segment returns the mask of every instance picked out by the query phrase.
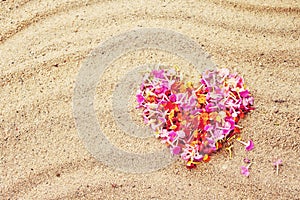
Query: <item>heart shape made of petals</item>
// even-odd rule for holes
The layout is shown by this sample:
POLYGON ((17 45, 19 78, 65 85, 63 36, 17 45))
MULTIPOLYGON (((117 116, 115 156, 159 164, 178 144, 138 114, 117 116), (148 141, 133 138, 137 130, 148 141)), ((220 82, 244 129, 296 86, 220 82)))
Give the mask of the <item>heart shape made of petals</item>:
POLYGON ((244 118, 245 114, 253 110, 254 99, 248 89, 246 89, 243 78, 236 73, 230 74, 229 70, 225 68, 212 70, 207 70, 203 72, 198 84, 194 84, 190 82, 184 83, 181 72, 176 68, 174 69, 155 69, 145 75, 136 96, 138 104, 137 108, 142 110, 144 122, 150 126, 158 138, 169 147, 172 154, 176 155, 180 155, 182 159, 186 161, 187 168, 195 168, 201 161, 208 162, 212 154, 224 146, 229 146, 232 139, 236 137, 241 132, 237 124, 240 119, 244 118))

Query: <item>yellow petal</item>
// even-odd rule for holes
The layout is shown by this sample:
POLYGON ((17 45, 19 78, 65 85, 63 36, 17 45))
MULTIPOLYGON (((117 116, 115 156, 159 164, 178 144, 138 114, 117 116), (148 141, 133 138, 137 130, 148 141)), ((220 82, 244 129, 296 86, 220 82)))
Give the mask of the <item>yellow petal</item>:
POLYGON ((198 131, 196 129, 193 133, 193 135, 196 139, 198 135, 198 131))
POLYGON ((186 85, 187 85, 188 88, 192 88, 193 85, 192 82, 188 81, 186 85))
POLYGON ((172 130, 176 129, 178 127, 175 125, 173 125, 169 128, 172 130))
POLYGON ((172 120, 174 116, 174 110, 172 110, 169 114, 169 119, 172 120))

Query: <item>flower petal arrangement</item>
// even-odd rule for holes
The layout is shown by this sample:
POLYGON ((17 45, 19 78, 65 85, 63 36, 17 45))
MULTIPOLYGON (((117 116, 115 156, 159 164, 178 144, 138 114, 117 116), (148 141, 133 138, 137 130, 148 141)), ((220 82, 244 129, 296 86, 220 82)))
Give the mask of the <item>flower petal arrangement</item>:
MULTIPOLYGON (((240 133, 240 126, 237 125, 240 119, 244 118, 245 114, 253 110, 254 99, 248 89, 246 89, 243 78, 236 73, 231 74, 227 68, 204 71, 198 84, 194 84, 190 82, 184 83, 182 74, 178 68, 173 69, 156 69, 145 74, 142 82, 136 96, 138 105, 137 108, 141 109, 144 122, 151 127, 157 137, 170 148, 172 155, 179 155, 186 163, 188 169, 194 168, 201 162, 209 162, 211 155, 223 147, 230 148, 233 139, 237 137, 240 133)), ((245 145, 245 149, 250 152, 255 146, 251 140, 247 143, 239 140, 239 142, 245 145)))

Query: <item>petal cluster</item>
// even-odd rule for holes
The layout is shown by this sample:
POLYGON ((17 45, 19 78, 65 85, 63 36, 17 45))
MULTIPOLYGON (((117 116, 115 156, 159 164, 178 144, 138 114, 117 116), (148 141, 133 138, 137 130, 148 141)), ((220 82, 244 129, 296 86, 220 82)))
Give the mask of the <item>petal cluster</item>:
MULTIPOLYGON (((224 68, 222 69, 208 70, 203 72, 202 77, 196 85, 190 82, 184 83, 180 71, 175 69, 157 69, 145 74, 143 81, 137 93, 136 97, 138 105, 137 108, 142 110, 144 122, 152 128, 159 139, 169 147, 172 154, 179 155, 185 161, 188 168, 193 168, 202 161, 208 162, 212 154, 228 144, 240 131, 237 125, 240 119, 244 118, 244 115, 253 109, 254 100, 249 90, 245 88, 244 79, 235 73, 231 75, 228 69, 224 68)), ((246 149, 250 151, 253 147, 253 143, 249 144, 246 149)))

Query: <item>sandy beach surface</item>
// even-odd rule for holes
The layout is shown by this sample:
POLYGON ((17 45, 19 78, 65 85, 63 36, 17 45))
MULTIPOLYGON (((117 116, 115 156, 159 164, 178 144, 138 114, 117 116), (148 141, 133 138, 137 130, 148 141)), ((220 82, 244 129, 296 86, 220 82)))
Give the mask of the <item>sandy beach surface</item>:
MULTIPOLYGON (((220 0, 182 1, 166 0, 162 1, 130 0, 101 1, 91 0, 1 0, 0 5, 0 140, 1 145, 0 160, 0 199, 299 199, 300 187, 300 113, 300 2, 296 0, 283 0, 279 1, 267 0, 220 0), (242 135, 245 140, 251 138, 256 145, 253 151, 246 153, 243 146, 235 144, 233 158, 229 159, 228 152, 223 150, 212 157, 211 162, 200 164, 196 170, 187 170, 180 158, 163 169, 152 172, 135 174, 116 170, 97 160, 87 149, 79 136, 73 112, 73 101, 75 82, 82 63, 92 50, 98 47, 100 43, 119 34, 138 28, 162 28, 178 32, 195 41, 211 56, 212 61, 221 67, 227 67, 240 73, 245 79, 248 88, 252 91, 257 109, 246 117, 240 124, 243 128, 242 135), (239 173, 245 156, 256 162, 251 166, 249 178, 243 176, 239 173), (275 159, 282 159, 283 163, 277 176, 272 163, 275 159)), ((120 129, 112 115, 112 94, 124 74, 137 66, 149 63, 161 63, 167 65, 179 65, 189 78, 199 76, 188 69, 190 65, 186 60, 170 53, 159 50, 149 50, 145 49, 127 53, 116 60, 107 68, 97 86, 94 104, 97 118, 104 133, 114 145, 129 152, 142 153, 152 152, 166 147, 154 138, 144 139, 133 137, 127 132, 120 129)), ((137 124, 141 123, 136 109, 133 95, 127 110, 137 124)), ((137 82, 131 89, 135 91, 138 86, 137 82)))

